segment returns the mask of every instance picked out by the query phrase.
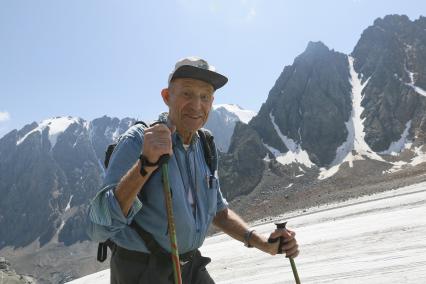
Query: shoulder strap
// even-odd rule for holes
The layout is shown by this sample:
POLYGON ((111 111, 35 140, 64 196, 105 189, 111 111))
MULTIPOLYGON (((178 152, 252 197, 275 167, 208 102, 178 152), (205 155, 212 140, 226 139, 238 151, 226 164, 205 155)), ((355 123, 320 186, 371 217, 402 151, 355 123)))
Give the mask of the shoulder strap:
POLYGON ((211 133, 211 132, 205 129, 199 129, 198 131, 201 141, 203 147, 205 160, 212 174, 214 175, 216 170, 217 170, 217 161, 216 148, 214 140, 214 136, 211 133))
POLYGON ((167 252, 161 247, 152 235, 152 234, 143 229, 134 219, 129 226, 134 229, 143 240, 146 246, 150 253, 155 254, 167 252))

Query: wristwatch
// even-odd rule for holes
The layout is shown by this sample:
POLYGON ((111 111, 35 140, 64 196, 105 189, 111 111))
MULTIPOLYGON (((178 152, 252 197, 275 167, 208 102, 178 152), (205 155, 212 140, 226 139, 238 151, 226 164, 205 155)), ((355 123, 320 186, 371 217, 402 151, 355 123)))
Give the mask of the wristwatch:
POLYGON ((146 166, 152 166, 150 167, 156 166, 158 165, 158 161, 154 163, 150 162, 147 158, 147 157, 142 154, 139 157, 139 159, 141 163, 140 174, 145 177, 148 173, 145 169, 146 166))
POLYGON ((244 244, 246 247, 250 248, 254 247, 250 244, 250 240, 251 236, 255 230, 247 230, 244 235, 244 244))

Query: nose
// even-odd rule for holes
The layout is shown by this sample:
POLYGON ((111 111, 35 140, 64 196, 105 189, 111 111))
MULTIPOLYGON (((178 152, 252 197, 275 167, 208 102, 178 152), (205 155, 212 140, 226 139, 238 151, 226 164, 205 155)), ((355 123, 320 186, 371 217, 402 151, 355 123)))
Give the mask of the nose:
POLYGON ((194 108, 192 109, 199 111, 197 110, 201 110, 202 101, 199 95, 195 95, 191 97, 190 104, 191 108, 194 108))

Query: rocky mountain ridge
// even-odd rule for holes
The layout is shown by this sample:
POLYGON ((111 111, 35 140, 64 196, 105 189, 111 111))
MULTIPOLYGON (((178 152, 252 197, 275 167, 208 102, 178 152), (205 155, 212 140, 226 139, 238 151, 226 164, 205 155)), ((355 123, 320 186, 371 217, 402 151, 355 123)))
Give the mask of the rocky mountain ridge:
MULTIPOLYGON (((244 135, 236 128, 231 143, 247 144, 255 135, 260 154, 266 150, 268 154, 264 161, 272 159, 288 169, 294 169, 294 175, 301 176, 313 173, 317 180, 323 180, 339 173, 339 168, 347 166, 352 168, 361 161, 371 161, 371 167, 384 169, 375 174, 388 174, 426 162, 425 136, 426 132, 426 100, 424 84, 426 57, 426 41, 425 16, 412 22, 407 16, 390 15, 376 21, 364 31, 359 41, 350 55, 331 50, 321 42, 310 42, 304 52, 295 59, 292 65, 286 66, 270 92, 268 98, 258 113, 248 124, 244 135)), ((234 188, 241 188, 245 192, 251 192, 259 183, 252 183, 248 189, 244 182, 244 172, 232 177, 234 188)), ((231 149, 226 155, 237 154, 241 156, 253 155, 250 150, 245 152, 242 146, 231 149)), ((235 173, 236 163, 222 171, 235 173)), ((254 175, 261 176, 263 167, 257 166, 259 170, 254 175)), ((225 174, 224 184, 229 183, 225 174)))

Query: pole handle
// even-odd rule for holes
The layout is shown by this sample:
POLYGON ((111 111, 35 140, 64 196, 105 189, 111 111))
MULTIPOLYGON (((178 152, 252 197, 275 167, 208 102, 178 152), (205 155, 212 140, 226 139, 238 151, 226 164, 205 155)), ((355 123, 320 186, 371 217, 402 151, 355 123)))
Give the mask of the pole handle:
MULTIPOLYGON (((268 243, 274 243, 278 241, 279 241, 278 252, 276 253, 281 254, 283 253, 282 248, 281 248, 284 243, 284 239, 283 237, 279 237, 277 238, 270 238, 268 239, 268 243)), ((285 229, 286 227, 287 222, 284 222, 280 223, 275 223, 277 229, 285 229)))
MULTIPOLYGON (((293 258, 289 257, 289 259, 291 266, 293 274, 295 281, 296 284, 300 284, 301 283, 300 280, 296 266, 295 262, 293 258)), ((278 237, 280 238, 270 238, 268 239, 268 243, 273 243, 279 240, 280 241, 278 249, 278 253, 281 254, 283 253, 281 246, 282 246, 284 242, 284 238, 282 237, 278 237)), ((278 229, 285 230, 287 222, 280 222, 275 224, 277 228, 278 229)))

